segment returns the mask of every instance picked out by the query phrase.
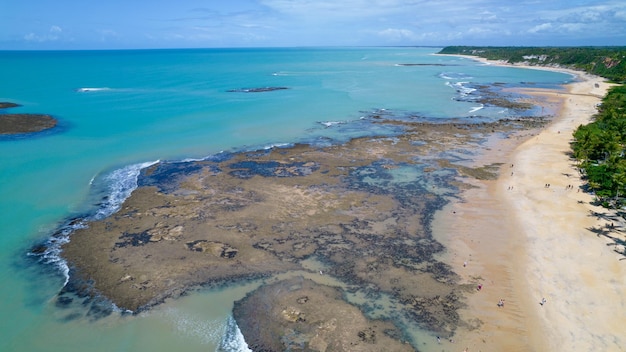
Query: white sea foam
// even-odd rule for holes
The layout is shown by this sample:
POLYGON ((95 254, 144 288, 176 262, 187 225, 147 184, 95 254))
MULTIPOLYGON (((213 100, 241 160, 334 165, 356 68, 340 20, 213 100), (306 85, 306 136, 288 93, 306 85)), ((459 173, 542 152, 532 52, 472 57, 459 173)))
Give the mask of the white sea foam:
POLYGON ((64 229, 56 236, 49 238, 46 244, 46 250, 40 254, 28 253, 29 256, 39 256, 42 263, 56 267, 60 272, 64 279, 63 287, 69 282, 69 268, 66 261, 60 256, 62 244, 69 242, 69 234, 80 226, 73 226, 64 229))
POLYGON ((186 158, 181 160, 181 162, 194 162, 203 161, 207 159, 206 157, 204 158, 186 158))
POLYGON ((347 123, 343 121, 327 121, 325 122, 318 122, 321 124, 325 126, 326 127, 330 127, 336 125, 343 124, 347 123))
POLYGON ((217 345, 216 351, 223 352, 252 352, 245 341, 244 337, 232 316, 225 321, 221 319, 208 319, 204 316, 174 307, 167 307, 153 310, 142 313, 141 317, 150 319, 152 317, 160 318, 167 322, 176 333, 185 337, 196 341, 204 345, 217 345))
POLYGON ((225 335, 224 333, 222 340, 220 344, 220 351, 229 352, 252 352, 245 341, 244 337, 239 328, 236 322, 232 316, 228 320, 225 335))
POLYGON ((465 73, 447 72, 443 72, 438 75, 441 78, 448 80, 469 80, 475 78, 465 73))
MULTIPOLYGON (((70 220, 47 240, 44 253, 29 253, 30 256, 38 256, 41 262, 45 264, 56 266, 64 277, 63 287, 69 282, 69 268, 66 261, 61 256, 61 247, 70 241, 70 235, 77 230, 86 227, 86 222, 90 220, 96 220, 108 216, 116 211, 137 186, 137 182, 140 171, 144 168, 153 165, 159 161, 157 161, 135 164, 116 170, 107 175, 103 178, 107 184, 108 188, 108 197, 106 202, 102 203, 93 216, 87 218, 70 220)), ((89 182, 91 186, 95 181, 96 177, 93 177, 89 182)))
POLYGON ((173 307, 169 307, 160 311, 155 311, 151 313, 144 314, 145 317, 155 314, 163 317, 172 326, 173 330, 179 334, 197 341, 201 344, 209 344, 218 342, 222 338, 225 328, 222 320, 208 320, 201 316, 173 307))
POLYGON ((480 110, 484 108, 484 106, 482 103, 480 106, 474 107, 471 109, 470 109, 469 113, 473 113, 480 110))
POLYGON ((223 155, 225 152, 226 151, 222 150, 218 152, 218 153, 207 156, 200 158, 185 158, 180 161, 183 162, 190 162, 209 161, 213 161, 217 158, 218 159, 220 159, 222 153, 223 155))
POLYGON ((293 146, 293 143, 276 143, 268 145, 262 148, 265 150, 267 150, 275 148, 284 148, 288 147, 293 146))
POLYGON ((464 97, 472 93, 472 92, 476 91, 476 89, 464 86, 470 82, 455 82, 457 83, 446 82, 446 86, 447 85, 453 88, 458 92, 459 92, 462 97, 464 97))
POLYGON ((111 89, 112 88, 104 87, 82 87, 84 88, 80 88, 76 89, 76 91, 82 93, 91 92, 106 91, 110 91, 111 89))
POLYGON ((142 169, 153 165, 159 162, 159 160, 155 161, 129 165, 120 169, 115 170, 103 178, 108 187, 108 198, 97 211, 94 217, 96 219, 101 219, 110 215, 117 211, 121 205, 137 187, 138 177, 142 169))

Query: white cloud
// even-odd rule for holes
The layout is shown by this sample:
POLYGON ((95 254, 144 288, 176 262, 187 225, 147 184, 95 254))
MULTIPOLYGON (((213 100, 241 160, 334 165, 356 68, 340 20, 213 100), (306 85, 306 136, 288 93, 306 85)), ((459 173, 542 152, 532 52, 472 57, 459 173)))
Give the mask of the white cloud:
MULTIPOLYGON (((496 34, 497 33, 493 30, 489 28, 483 27, 472 27, 467 30, 466 29, 466 33, 476 37, 476 36, 480 37, 481 36, 488 36, 496 34)), ((501 35, 506 34, 504 30, 497 32, 501 35)))
MULTIPOLYGON (((116 44, 145 46, 146 37, 157 47, 167 38, 167 46, 175 46, 178 39, 184 47, 193 39, 198 46, 281 45, 427 45, 466 44, 563 45, 576 42, 580 45, 617 44, 626 42, 626 2, 622 0, 556 0, 552 1, 530 0, 505 1, 501 0, 251 0, 233 1, 200 0, 184 0, 178 3, 156 4, 144 9, 150 14, 131 15, 131 10, 121 15, 118 8, 115 12, 89 12, 91 17, 81 17, 71 8, 59 12, 59 17, 50 17, 54 12, 41 8, 36 21, 7 24, 5 30, 0 30, 0 39, 21 39, 32 43, 49 42, 60 47, 72 40, 70 35, 78 35, 81 43, 105 42, 113 48, 116 44)), ((26 6, 22 6, 24 13, 32 14, 26 6)))
POLYGON ((416 6, 422 4, 429 4, 429 1, 419 0, 311 0, 261 0, 262 4, 280 13, 303 18, 319 19, 328 18, 339 18, 350 19, 383 16, 404 11, 408 9, 419 10, 416 6))
POLYGON ((33 32, 24 35, 24 40, 31 42, 41 42, 56 41, 60 39, 60 35, 63 32, 61 27, 54 25, 49 28, 49 30, 42 34, 37 34, 33 32))
POLYGON ((480 16, 480 20, 483 22, 496 23, 501 22, 501 21, 495 13, 490 11, 484 11, 479 14, 480 16))
POLYGON ((545 23, 538 25, 528 30, 529 33, 536 33, 548 31, 552 29, 553 27, 554 26, 550 23, 545 23))
POLYGON ((582 31, 585 30, 586 26, 584 24, 580 23, 564 23, 559 26, 558 29, 562 32, 577 33, 582 31))
POLYGON ((40 41, 37 36, 33 33, 29 33, 23 36, 24 40, 29 41, 40 41))
POLYGON ((121 36, 115 31, 110 29, 102 29, 97 31, 100 35, 100 41, 102 42, 106 42, 113 39, 117 39, 121 36))
POLYGON ((388 28, 378 32, 378 35, 388 40, 395 41, 411 40, 415 39, 415 34, 411 30, 403 29, 388 28))

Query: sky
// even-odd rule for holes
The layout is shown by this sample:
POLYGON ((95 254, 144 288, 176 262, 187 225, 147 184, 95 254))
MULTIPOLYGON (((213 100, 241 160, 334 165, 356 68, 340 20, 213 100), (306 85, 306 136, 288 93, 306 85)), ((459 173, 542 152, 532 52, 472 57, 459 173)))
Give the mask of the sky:
POLYGON ((571 0, 360 0, 77 0, 0 0, 0 50, 50 50, 243 47, 359 46, 435 46, 458 45, 525 46, 626 45, 626 0, 601 0, 593 1, 571 0))

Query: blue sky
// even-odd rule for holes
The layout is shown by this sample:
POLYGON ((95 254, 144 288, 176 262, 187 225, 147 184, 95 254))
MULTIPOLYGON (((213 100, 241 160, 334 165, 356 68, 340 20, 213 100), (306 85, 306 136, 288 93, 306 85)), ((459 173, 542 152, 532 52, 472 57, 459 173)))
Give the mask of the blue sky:
POLYGON ((423 46, 469 45, 626 45, 626 1, 534 0, 505 1, 487 0, 174 0, 1 0, 0 23, 0 49, 93 49, 306 46, 412 45, 423 46))

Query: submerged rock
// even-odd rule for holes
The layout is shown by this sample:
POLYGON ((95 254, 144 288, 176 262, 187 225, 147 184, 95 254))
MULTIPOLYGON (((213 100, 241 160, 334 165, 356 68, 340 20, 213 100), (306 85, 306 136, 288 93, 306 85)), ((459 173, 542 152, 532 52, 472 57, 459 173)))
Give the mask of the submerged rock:
POLYGON ((55 127, 58 121, 49 115, 39 114, 0 114, 0 134, 8 135, 17 134, 33 133, 38 132, 55 127))
POLYGON ((365 351, 415 351, 403 338, 398 339, 402 334, 395 326, 388 321, 368 319, 358 308, 349 304, 343 299, 341 290, 324 285, 320 285, 309 279, 295 278, 261 287, 235 303, 233 315, 250 349, 254 351, 365 351))
POLYGON ((388 123, 406 130, 399 136, 355 138, 343 144, 320 147, 302 144, 256 152, 244 152, 199 162, 156 164, 142 171, 137 188, 116 213, 75 230, 61 252, 71 269, 70 282, 67 286, 95 292, 109 299, 119 308, 140 311, 201 285, 238 282, 248 279, 305 272, 325 278, 317 283, 303 280, 262 287, 236 306, 236 317, 248 342, 264 350, 302 349, 307 350, 362 350, 410 350, 420 342, 406 338, 408 330, 425 329, 446 337, 453 335, 460 322, 457 312, 463 305, 456 274, 437 257, 445 248, 430 235, 431 216, 455 194, 458 175, 482 175, 441 159, 460 160, 467 164, 467 150, 479 149, 484 138, 493 131, 508 131, 529 126, 519 121, 475 124, 448 123, 434 124, 387 120, 391 112, 375 120, 374 124, 388 123), (324 272, 310 269, 304 262, 313 259, 321 263, 324 272))
MULTIPOLYGON (((58 121, 49 115, 39 114, 4 114, 0 113, 0 135, 8 135, 32 133, 38 132, 55 127, 58 121)), ((0 109, 4 109, 18 107, 21 105, 9 102, 0 102, 0 109)))
POLYGON ((0 102, 0 109, 3 109, 17 107, 22 106, 20 105, 15 103, 9 102, 0 102))

